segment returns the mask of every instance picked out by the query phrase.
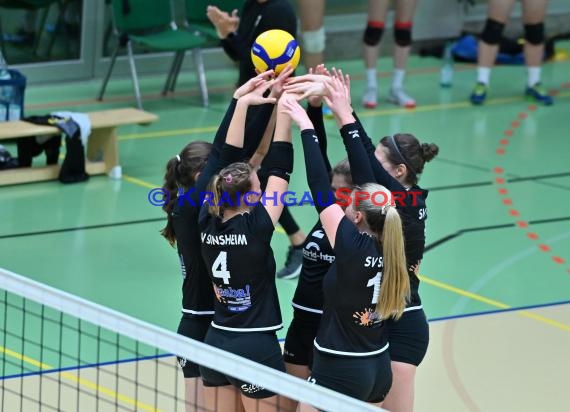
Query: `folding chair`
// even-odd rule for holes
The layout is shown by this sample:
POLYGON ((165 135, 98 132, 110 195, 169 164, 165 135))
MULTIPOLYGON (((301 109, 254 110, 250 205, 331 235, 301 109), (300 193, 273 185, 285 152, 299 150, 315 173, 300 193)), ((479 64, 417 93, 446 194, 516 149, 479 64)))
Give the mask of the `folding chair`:
POLYGON ((116 48, 112 56, 110 65, 96 100, 102 100, 118 54, 123 47, 127 48, 129 63, 138 108, 143 109, 139 84, 135 64, 133 49, 133 43, 137 43, 151 50, 167 52, 174 52, 175 55, 162 94, 166 94, 175 78, 175 74, 182 65, 187 50, 191 50, 193 55, 198 74, 203 105, 208 107, 208 96, 205 72, 201 51, 201 49, 207 40, 202 36, 185 30, 179 30, 174 21, 172 13, 173 8, 170 0, 111 0, 113 26, 117 40, 116 48))

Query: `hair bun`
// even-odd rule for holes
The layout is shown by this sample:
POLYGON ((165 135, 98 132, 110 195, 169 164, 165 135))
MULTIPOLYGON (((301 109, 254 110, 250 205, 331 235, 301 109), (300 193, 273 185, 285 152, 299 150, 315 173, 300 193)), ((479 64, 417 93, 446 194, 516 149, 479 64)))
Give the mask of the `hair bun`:
POLYGON ((431 143, 430 144, 424 143, 421 145, 422 157, 426 163, 430 161, 437 155, 439 151, 439 147, 435 144, 431 143))

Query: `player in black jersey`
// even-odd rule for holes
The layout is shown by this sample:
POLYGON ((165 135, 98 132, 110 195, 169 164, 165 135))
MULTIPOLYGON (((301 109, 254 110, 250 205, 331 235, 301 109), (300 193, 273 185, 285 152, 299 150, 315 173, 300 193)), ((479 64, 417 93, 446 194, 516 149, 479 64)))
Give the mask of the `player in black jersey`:
MULTIPOLYGON (((163 208, 167 215, 167 223, 161 233, 171 245, 176 247, 179 255, 183 279, 182 290, 182 317, 179 324, 178 333, 197 340, 203 341, 214 315, 214 294, 206 267, 201 256, 200 233, 198 227, 198 220, 201 194, 205 189, 212 175, 232 162, 251 156, 251 152, 260 141, 259 133, 251 135, 247 145, 233 146, 231 140, 224 144, 237 104, 238 99, 249 94, 254 96, 262 94, 271 84, 264 80, 273 73, 268 72, 258 76, 235 91, 232 101, 216 134, 213 144, 200 141, 191 142, 177 155, 167 163, 163 188, 169 197, 163 208)), ((186 402, 189 410, 204 404, 202 382, 198 378, 200 374, 198 365, 186 359, 177 359, 184 373, 186 388, 186 402)), ((206 391, 206 397, 214 398, 214 390, 206 391)), ((256 104, 268 101, 258 98, 256 104)), ((268 106, 274 106, 270 98, 268 106)))
MULTIPOLYGON (((309 233, 303 247, 303 263, 299 279, 292 302, 293 310, 293 318, 286 337, 284 347, 284 356, 287 372, 300 378, 307 379, 310 374, 310 368, 312 364, 313 344, 321 317, 323 304, 322 280, 335 258, 334 252, 319 219, 309 233)), ((327 143, 326 132, 324 126, 322 108, 322 98, 318 96, 310 96, 308 99, 307 114, 315 130, 327 172, 331 177, 331 185, 334 191, 343 188, 352 190, 352 180, 348 160, 344 159, 331 169, 326 150, 327 143)), ((315 69, 316 73, 324 73, 324 65, 320 65, 315 69)))
MULTIPOLYGON (((407 274, 401 221, 396 209, 386 201, 380 208, 371 201, 374 194, 380 193, 389 196, 388 190, 381 185, 369 183, 354 191, 346 210, 334 202, 332 190, 312 124, 304 111, 296 101, 287 100, 283 106, 301 130, 309 186, 314 199, 330 199, 324 203, 314 200, 317 211, 335 254, 335 260, 323 281, 324 304, 322 317, 314 344, 315 348, 312 371, 310 381, 367 402, 381 403, 390 389, 392 379, 385 322, 390 317, 399 318, 405 308, 410 288, 407 274)), ((340 84, 325 102, 331 109, 344 93, 344 87, 340 84)), ((357 150, 365 151, 360 139, 352 139, 357 150)), ((351 111, 344 120, 350 120, 351 111)))
MULTIPOLYGON (((285 368, 276 332, 283 327, 275 281, 275 262, 270 242, 283 206, 281 196, 287 191, 289 178, 293 165, 293 148, 291 143, 290 118, 277 112, 274 140, 271 145, 266 162, 269 176, 265 193, 260 197, 260 182, 253 168, 248 163, 233 163, 216 174, 209 185, 214 197, 203 204, 200 216, 202 254, 216 294, 214 319, 204 341, 209 344, 284 372, 285 368)), ((204 385, 222 387, 229 391, 232 385, 240 391, 246 411, 263 411, 278 410, 278 397, 266 389, 201 366, 204 385)), ((239 100, 233 117, 245 122, 246 109, 239 100)), ((234 410, 233 397, 229 396, 227 404, 217 406, 218 410, 234 410)), ((290 97, 283 95, 279 101, 279 105, 290 97)))
MULTIPOLYGON (((352 114, 356 122, 351 124, 339 123, 345 144, 356 134, 361 139, 366 151, 348 152, 355 184, 360 184, 364 182, 375 181, 386 187, 392 192, 395 203, 403 222, 406 255, 411 288, 411 298, 402 317, 398 321, 388 320, 387 325, 389 330, 390 354, 394 379, 392 388, 384 404, 386 409, 399 411, 413 411, 415 373, 417 368, 425 356, 429 341, 429 328, 419 294, 419 282, 418 273, 425 245, 425 222, 427 218, 426 200, 428 191, 417 186, 419 176, 423 171, 424 165, 435 157, 440 149, 434 144, 422 144, 411 134, 398 134, 382 138, 379 145, 375 148, 353 110, 352 114), (368 167, 364 170, 359 166, 367 163, 371 166, 372 176, 368 167)), ((313 84, 295 87, 297 91, 310 90, 314 93, 321 93, 329 89, 313 84)), ((304 79, 314 82, 325 84, 331 79, 313 77, 304 79)), ((350 107, 350 82, 343 82, 348 92, 346 97, 350 107)), ((339 80, 344 78, 340 75, 339 80)))

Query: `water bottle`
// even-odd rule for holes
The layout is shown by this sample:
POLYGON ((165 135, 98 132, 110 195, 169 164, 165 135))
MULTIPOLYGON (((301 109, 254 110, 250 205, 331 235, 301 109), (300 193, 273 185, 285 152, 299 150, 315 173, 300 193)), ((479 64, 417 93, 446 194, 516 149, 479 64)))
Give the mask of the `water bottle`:
POLYGON ((445 48, 443 56, 443 63, 441 68, 440 77, 440 85, 443 87, 451 87, 452 83, 453 73, 453 63, 452 48, 451 43, 448 43, 445 48))
MULTIPOLYGON (((10 105, 12 94, 12 89, 10 85, 4 85, 0 84, 0 121, 5 121, 9 120, 9 113, 10 105)), ((1 52, 0 53, 0 82, 5 81, 11 80, 11 76, 8 70, 7 64, 1 52)))

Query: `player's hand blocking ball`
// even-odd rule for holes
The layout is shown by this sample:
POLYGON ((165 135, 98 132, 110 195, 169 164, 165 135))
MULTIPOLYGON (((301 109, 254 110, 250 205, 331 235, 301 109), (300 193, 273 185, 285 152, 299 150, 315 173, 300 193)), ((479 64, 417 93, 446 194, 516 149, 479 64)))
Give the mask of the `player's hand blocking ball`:
POLYGON ((294 71, 300 60, 301 51, 298 44, 294 37, 286 31, 275 29, 269 30, 259 35, 256 39, 251 50, 251 55, 252 61, 259 74, 272 68, 277 76, 289 64, 294 71))

